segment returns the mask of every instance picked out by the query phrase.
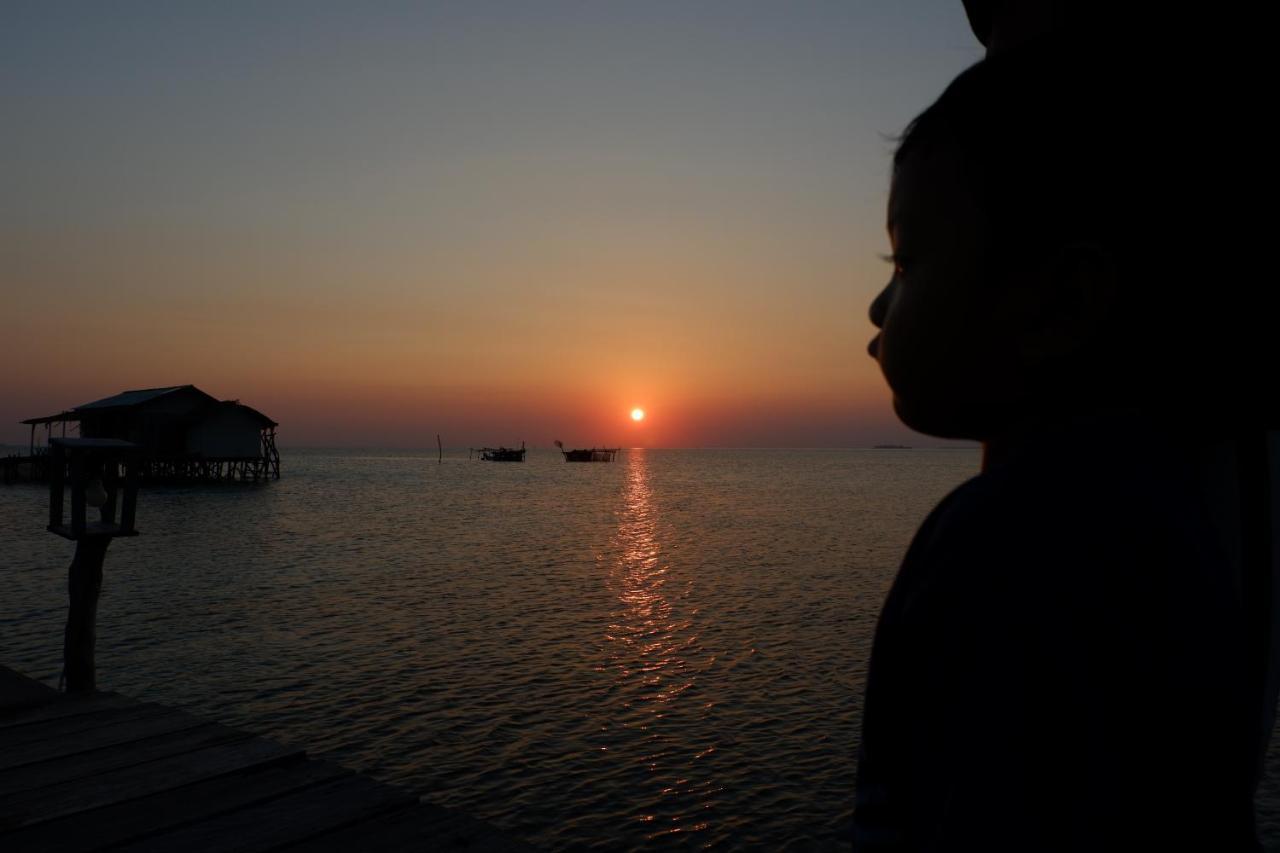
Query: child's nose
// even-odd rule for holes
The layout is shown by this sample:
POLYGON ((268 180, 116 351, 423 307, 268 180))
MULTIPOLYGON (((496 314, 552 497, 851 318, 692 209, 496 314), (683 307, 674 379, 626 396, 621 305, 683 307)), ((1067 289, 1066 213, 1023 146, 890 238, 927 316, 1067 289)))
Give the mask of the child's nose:
POLYGON ((887 311, 892 298, 892 292, 895 286, 895 281, 890 281, 873 301, 870 306, 869 316, 871 321, 876 328, 882 329, 887 311))

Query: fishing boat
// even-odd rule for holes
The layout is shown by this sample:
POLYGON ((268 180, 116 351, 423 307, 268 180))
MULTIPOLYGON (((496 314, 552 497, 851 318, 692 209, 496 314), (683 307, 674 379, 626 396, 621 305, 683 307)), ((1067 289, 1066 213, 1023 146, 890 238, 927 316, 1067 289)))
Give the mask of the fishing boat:
POLYGON ((481 461, 510 462, 524 462, 526 453, 525 444, 523 440, 520 449, 502 447, 494 448, 486 447, 477 449, 472 447, 469 452, 469 459, 472 454, 479 452, 481 461))
POLYGON ((556 440, 555 445, 561 450, 566 462, 612 462, 621 448, 594 448, 565 450, 561 441, 556 440))

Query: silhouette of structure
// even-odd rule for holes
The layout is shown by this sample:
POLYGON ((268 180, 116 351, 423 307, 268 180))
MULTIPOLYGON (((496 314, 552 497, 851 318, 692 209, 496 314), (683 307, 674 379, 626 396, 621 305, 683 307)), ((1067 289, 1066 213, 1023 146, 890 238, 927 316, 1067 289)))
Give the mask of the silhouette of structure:
POLYGON ((102 584, 104 555, 113 538, 134 536, 138 486, 137 475, 136 446, 116 439, 54 438, 52 442, 52 455, 48 531, 75 542, 76 548, 69 570, 69 605, 64 637, 64 674, 68 692, 86 694, 95 691, 96 611, 102 584), (70 492, 70 514, 65 513, 66 492, 70 492), (90 520, 91 509, 97 510, 98 520, 90 520))
POLYGON ((280 461, 274 438, 278 423, 260 412, 235 400, 221 401, 191 385, 125 391, 57 414, 24 420, 31 428, 30 456, 26 460, 15 458, 5 461, 16 469, 24 461, 32 480, 49 478, 48 446, 55 424, 61 424, 61 433, 65 437, 68 423, 76 424, 81 438, 118 439, 141 446, 139 476, 143 482, 176 482, 255 481, 280 478, 280 461), (46 445, 36 446, 36 426, 46 427, 46 445))
POLYGON ((596 448, 565 450, 561 441, 557 440, 555 444, 561 450, 566 462, 612 462, 620 448, 596 448))
POLYGON ((521 448, 517 449, 504 447, 492 448, 487 447, 477 449, 473 448, 469 450, 469 459, 472 454, 479 452, 481 461, 516 462, 521 462, 525 461, 526 448, 522 440, 521 448))

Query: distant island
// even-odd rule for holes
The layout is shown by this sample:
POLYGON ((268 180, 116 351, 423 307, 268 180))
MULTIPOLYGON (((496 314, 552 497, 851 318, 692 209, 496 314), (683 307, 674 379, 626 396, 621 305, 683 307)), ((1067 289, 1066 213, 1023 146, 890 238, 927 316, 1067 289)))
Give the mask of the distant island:
POLYGON ((911 446, 896 444, 878 444, 873 446, 873 449, 912 449, 911 446))

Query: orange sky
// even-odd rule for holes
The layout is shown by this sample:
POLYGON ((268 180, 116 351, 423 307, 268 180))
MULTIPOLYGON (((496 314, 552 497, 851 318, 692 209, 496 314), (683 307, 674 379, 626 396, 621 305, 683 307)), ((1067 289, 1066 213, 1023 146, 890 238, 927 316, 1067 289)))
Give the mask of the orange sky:
POLYGON ((856 446, 910 438, 893 417, 879 372, 865 353, 868 304, 885 279, 883 213, 892 136, 978 53, 957 2, 915 19, 908 11, 798 4, 786 13, 739 17, 728 5, 593 9, 558 3, 503 17, 441 6, 370 17, 323 3, 247 23, 235 10, 120 15, 88 6, 73 17, 37 7, 22 10, 0 38, 12 72, 0 96, 13 130, 1 165, 0 256, 5 316, 0 441, 26 443, 19 421, 128 389, 192 383, 218 397, 239 399, 280 421, 282 445, 429 446, 438 431, 453 446, 529 441, 664 446, 856 446), (627 417, 637 404, 651 414, 640 426, 627 417))

